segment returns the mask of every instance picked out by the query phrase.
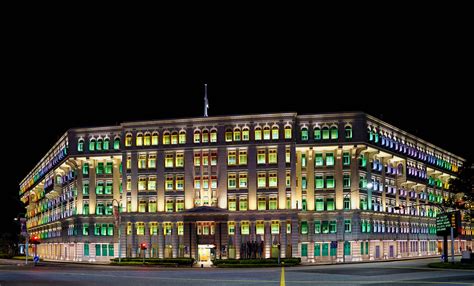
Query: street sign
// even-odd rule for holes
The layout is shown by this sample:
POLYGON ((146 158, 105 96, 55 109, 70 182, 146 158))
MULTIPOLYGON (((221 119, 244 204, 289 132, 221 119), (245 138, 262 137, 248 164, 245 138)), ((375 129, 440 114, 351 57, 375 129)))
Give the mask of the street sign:
POLYGON ((36 255, 33 260, 34 260, 35 263, 38 263, 39 261, 39 256, 36 255))
POLYGON ((446 236, 450 235, 450 228, 453 227, 454 229, 454 237, 457 237, 458 233, 461 233, 462 229, 461 216, 459 211, 455 211, 453 212, 438 214, 436 218, 436 230, 437 230, 436 234, 439 236, 446 236))

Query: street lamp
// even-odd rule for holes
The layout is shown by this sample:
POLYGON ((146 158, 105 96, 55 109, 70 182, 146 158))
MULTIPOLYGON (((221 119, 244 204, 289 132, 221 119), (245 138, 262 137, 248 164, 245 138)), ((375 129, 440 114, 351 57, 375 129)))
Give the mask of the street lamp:
POLYGON ((121 232, 120 223, 121 225, 120 208, 121 208, 119 200, 113 198, 112 203, 117 202, 117 208, 116 210, 114 206, 114 213, 115 225, 117 226, 118 230, 118 246, 119 264, 121 261, 121 232))
POLYGON ((23 236, 25 239, 25 264, 28 264, 28 253, 29 241, 29 237, 26 226, 26 222, 25 213, 19 213, 14 219, 14 221, 20 224, 20 236, 23 236))

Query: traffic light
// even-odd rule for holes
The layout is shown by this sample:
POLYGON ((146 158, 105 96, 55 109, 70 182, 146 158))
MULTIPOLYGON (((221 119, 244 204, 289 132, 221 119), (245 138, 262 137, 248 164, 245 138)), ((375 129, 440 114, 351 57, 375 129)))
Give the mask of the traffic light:
POLYGON ((30 243, 32 244, 36 244, 36 245, 41 243, 40 240, 40 238, 39 237, 35 235, 36 236, 31 237, 30 239, 30 243))
POLYGON ((141 251, 142 250, 146 250, 147 248, 146 243, 141 243, 140 246, 141 251))

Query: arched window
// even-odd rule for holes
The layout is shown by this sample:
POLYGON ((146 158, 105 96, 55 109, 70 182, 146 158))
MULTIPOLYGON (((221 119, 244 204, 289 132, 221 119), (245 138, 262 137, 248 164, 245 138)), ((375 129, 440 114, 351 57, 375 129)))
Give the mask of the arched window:
POLYGON ((345 128, 345 138, 347 139, 351 139, 352 137, 352 127, 349 125, 348 124, 345 128))
POLYGON ((307 141, 308 139, 308 128, 305 126, 301 128, 301 140, 303 141, 307 141))
POLYGON ((249 128, 247 127, 243 127, 242 132, 242 140, 245 141, 249 141, 249 128))
POLYGON ((210 133, 210 142, 212 143, 216 143, 217 141, 217 131, 216 129, 212 129, 210 133))
POLYGON ((331 129, 331 139, 338 139, 338 130, 337 126, 332 126, 331 129))
POLYGON ((233 134, 232 130, 228 128, 227 130, 226 128, 225 137, 225 141, 227 142, 231 142, 232 140, 233 134))
POLYGON ((119 150, 120 148, 120 138, 118 137, 117 136, 114 140, 114 150, 119 150))
POLYGON ((271 134, 272 140, 278 140, 279 138, 279 127, 275 125, 275 126, 272 127, 272 132, 271 134))
POLYGON ((254 130, 255 140, 262 140, 262 131, 260 126, 256 126, 254 130))
POLYGON ((174 144, 178 144, 178 133, 177 131, 173 131, 171 134, 171 144, 176 145, 174 144))
POLYGON ((263 139, 266 140, 270 140, 270 128, 269 126, 265 126, 263 130, 263 139))
POLYGON ((102 150, 103 144, 103 140, 102 138, 98 138, 97 142, 96 143, 96 150, 102 150))
POLYGON ((237 127, 235 129, 234 127, 233 136, 233 140, 236 141, 240 141, 241 139, 241 129, 237 127))
POLYGON ((125 146, 130 147, 132 144, 132 135, 133 134, 130 133, 126 134, 125 141, 125 146))
POLYGON ((79 152, 83 152, 84 150, 84 141, 82 138, 78 140, 77 151, 79 152))
POLYGON ((110 146, 110 140, 108 137, 104 139, 103 148, 105 150, 109 150, 110 146))
POLYGON ((321 140, 321 128, 317 127, 314 127, 313 132, 313 136, 314 140, 321 140))
POLYGON ((209 141, 209 131, 206 129, 205 128, 202 132, 202 143, 208 143, 209 141))
POLYGON ((329 133, 329 128, 326 126, 322 128, 322 139, 326 140, 330 138, 329 133))
POLYGON ((141 133, 137 133, 136 138, 136 146, 142 146, 143 144, 143 134, 141 133))
POLYGON ((196 143, 200 143, 201 141, 201 134, 199 130, 195 130, 194 133, 193 138, 193 142, 196 143))
POLYGON ((179 144, 186 144, 186 132, 185 130, 181 130, 179 133, 179 144))
POLYGON ((151 134, 148 132, 146 132, 144 136, 144 146, 150 146, 151 144, 151 134))
POLYGON ((159 140, 158 131, 157 133, 156 131, 152 133, 151 140, 151 144, 155 146, 158 145, 159 140))
POLYGON ((285 135, 284 133, 285 139, 291 139, 292 137, 292 129, 291 125, 286 125, 284 129, 285 135))
POLYGON ((169 145, 171 141, 170 140, 170 132, 168 131, 164 131, 163 134, 163 144, 165 145, 169 145))
POLYGON ((89 141, 89 151, 93 151, 95 150, 96 140, 93 138, 92 137, 89 141))

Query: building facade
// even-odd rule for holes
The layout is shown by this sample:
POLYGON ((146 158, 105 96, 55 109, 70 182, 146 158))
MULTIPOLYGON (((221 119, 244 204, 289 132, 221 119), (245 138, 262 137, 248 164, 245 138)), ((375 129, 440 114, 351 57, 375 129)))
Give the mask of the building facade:
MULTIPOLYGON (((301 257, 304 263, 368 261, 439 255, 443 238, 436 236, 436 215, 441 210, 435 205, 451 195, 448 191, 448 180, 455 176, 464 160, 389 124, 364 113, 340 113, 312 115, 274 114, 210 117, 126 123, 109 127, 70 129, 20 184, 20 198, 26 204, 27 226, 30 235, 38 235, 42 242, 38 247, 39 255, 48 260, 105 262, 115 257, 157 257, 161 258, 192 257, 201 262, 209 262, 212 258, 283 257, 301 257), (114 207, 119 205, 121 214, 114 216, 114 207), (142 253, 140 243, 145 243, 148 249, 142 253)), ((456 252, 472 246, 472 229, 467 225, 455 243, 456 252)))

